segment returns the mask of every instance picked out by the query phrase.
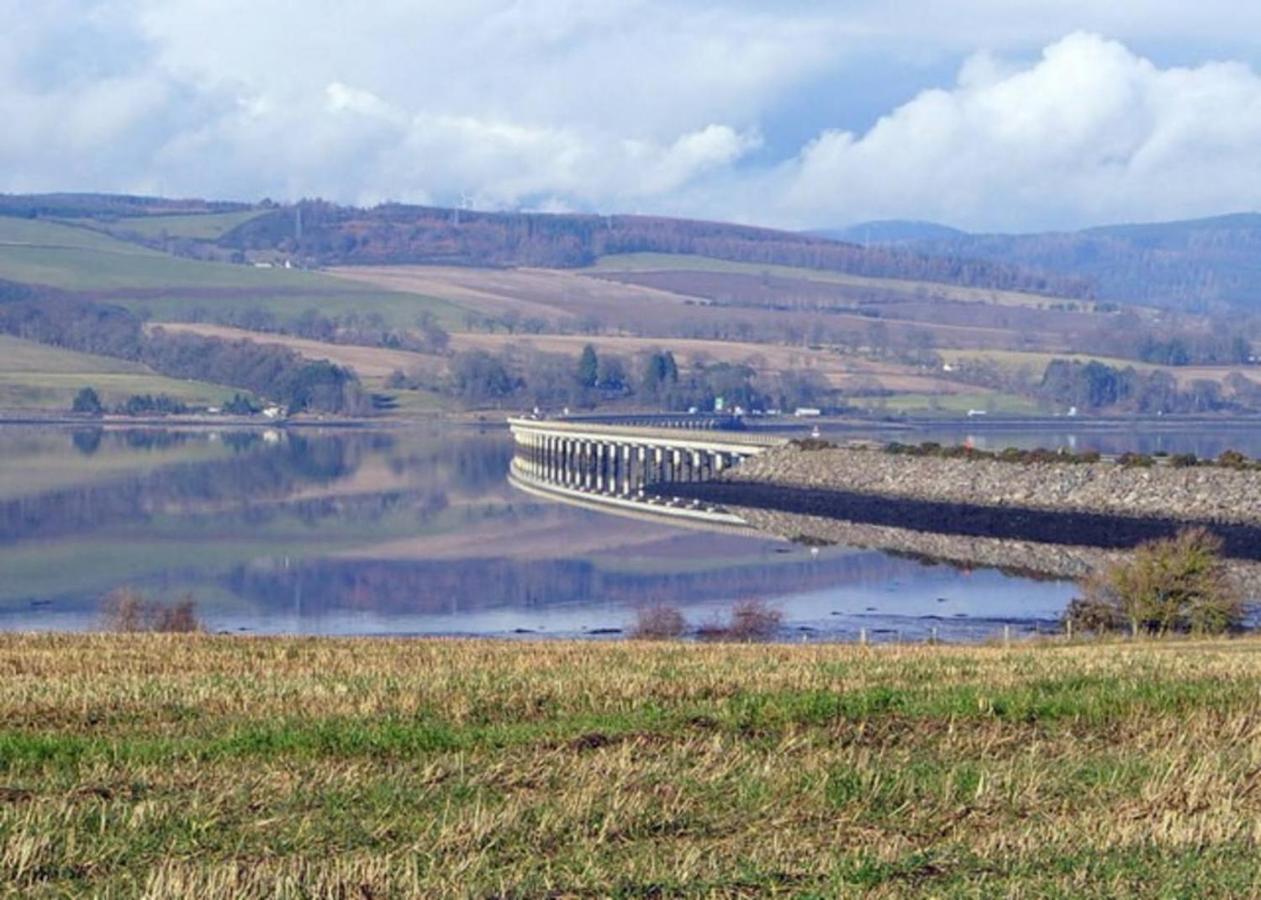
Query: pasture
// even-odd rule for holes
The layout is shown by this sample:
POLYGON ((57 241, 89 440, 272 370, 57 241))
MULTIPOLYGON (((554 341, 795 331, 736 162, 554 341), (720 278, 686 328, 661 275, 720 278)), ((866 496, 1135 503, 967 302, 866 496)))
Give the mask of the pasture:
POLYGON ((54 409, 69 412, 75 393, 85 386, 95 388, 106 406, 116 405, 137 394, 165 394, 186 403, 206 405, 220 404, 231 398, 234 392, 228 388, 203 382, 171 378, 159 375, 140 363, 61 349, 0 334, 0 410, 54 409))
POLYGON ((0 279, 86 292, 156 319, 185 319, 217 314, 270 313, 281 319, 292 320, 311 309, 327 316, 378 313, 390 326, 409 327, 426 311, 450 328, 463 321, 467 310, 436 298, 366 287, 319 272, 277 267, 268 268, 186 259, 120 240, 94 230, 44 221, 0 217, 0 279))

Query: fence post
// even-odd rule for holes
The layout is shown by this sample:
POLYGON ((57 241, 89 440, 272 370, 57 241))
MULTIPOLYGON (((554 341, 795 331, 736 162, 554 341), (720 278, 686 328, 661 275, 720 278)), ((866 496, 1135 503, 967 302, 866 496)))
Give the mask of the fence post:
POLYGON ((859 642, 861 646, 866 646, 868 642, 867 635, 867 629, 863 626, 860 630, 859 638, 859 642))
POLYGON ((1010 646, 1010 624, 1005 624, 1003 628, 1003 639, 1005 648, 1010 646))

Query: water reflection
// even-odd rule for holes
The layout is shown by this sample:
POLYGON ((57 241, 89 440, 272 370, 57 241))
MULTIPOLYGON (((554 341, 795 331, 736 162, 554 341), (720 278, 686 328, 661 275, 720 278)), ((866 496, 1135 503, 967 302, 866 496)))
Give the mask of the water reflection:
POLYGON ((842 546, 811 549, 777 537, 705 533, 578 508, 517 491, 506 482, 513 444, 502 429, 444 428, 390 431, 254 431, 4 427, 0 429, 0 628, 91 628, 101 596, 123 584, 160 597, 192 592, 211 628, 235 631, 337 633, 604 633, 624 626, 639 603, 677 604, 696 623, 716 615, 735 599, 761 596, 782 607, 789 629, 811 639, 854 635, 859 628, 913 637, 940 627, 955 636, 995 630, 997 622, 1049 623, 1074 591, 1071 583, 1007 576, 992 568, 971 570, 842 546))

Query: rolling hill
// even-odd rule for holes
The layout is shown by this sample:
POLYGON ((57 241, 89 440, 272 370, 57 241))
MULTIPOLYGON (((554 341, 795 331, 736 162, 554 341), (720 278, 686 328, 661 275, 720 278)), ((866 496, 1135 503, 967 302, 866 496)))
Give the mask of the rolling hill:
MULTIPOLYGON (((996 264, 1040 271, 1051 277, 1088 281, 1097 299, 1149 305, 1198 312, 1221 306, 1261 311, 1261 213, 1240 213, 1209 218, 1158 223, 1111 225, 1077 231, 1028 234, 918 234, 892 231, 871 240, 886 246, 912 249, 926 254, 983 260, 996 264)), ((851 234, 867 227, 861 225, 831 233, 851 234)))

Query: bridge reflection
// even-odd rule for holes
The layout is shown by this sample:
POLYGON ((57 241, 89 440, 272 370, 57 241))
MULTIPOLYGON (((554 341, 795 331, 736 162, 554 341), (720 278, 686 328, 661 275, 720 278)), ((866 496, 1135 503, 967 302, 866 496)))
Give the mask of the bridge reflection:
POLYGON ((743 460, 787 443, 784 437, 715 428, 712 419, 697 419, 695 427, 686 427, 690 420, 680 419, 670 427, 649 427, 594 421, 562 421, 516 418, 508 420, 517 447, 510 471, 510 481, 527 491, 611 511, 670 519, 674 522, 745 528, 743 520, 719 504, 678 497, 670 486, 706 481, 738 464, 743 460))

